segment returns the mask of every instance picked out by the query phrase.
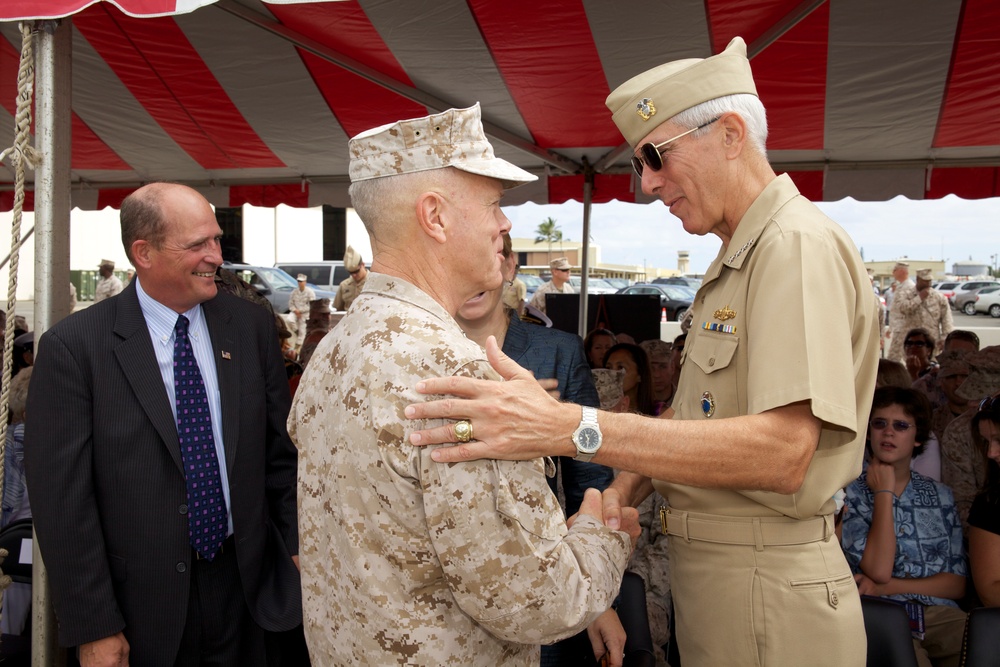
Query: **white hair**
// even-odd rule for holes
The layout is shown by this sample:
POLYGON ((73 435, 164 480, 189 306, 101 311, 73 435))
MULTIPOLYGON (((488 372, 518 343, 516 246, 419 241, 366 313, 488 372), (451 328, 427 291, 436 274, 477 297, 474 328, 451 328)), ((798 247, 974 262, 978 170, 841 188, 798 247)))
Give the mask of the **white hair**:
POLYGON ((457 171, 450 167, 381 177, 355 182, 350 185, 349 192, 353 207, 370 235, 377 240, 380 232, 384 233, 393 225, 398 224, 400 216, 412 215, 416 196, 430 189, 436 185, 441 186, 457 171))
MULTIPOLYGON (((764 106, 756 95, 742 93, 717 98, 701 103, 677 114, 671 120, 682 128, 693 129, 729 112, 736 113, 743 119, 747 126, 749 144, 766 158, 767 121, 764 106)), ((708 131, 708 127, 694 133, 695 136, 708 131)))

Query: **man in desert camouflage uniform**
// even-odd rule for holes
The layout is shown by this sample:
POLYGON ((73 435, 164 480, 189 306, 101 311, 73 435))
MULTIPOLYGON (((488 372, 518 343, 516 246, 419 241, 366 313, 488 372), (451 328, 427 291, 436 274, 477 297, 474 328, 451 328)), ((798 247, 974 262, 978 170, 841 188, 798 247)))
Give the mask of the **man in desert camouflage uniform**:
MULTIPOLYGON (((898 312, 902 321, 899 340, 905 342, 906 331, 916 328, 923 328, 930 332, 937 343, 932 355, 942 352, 945 338, 954 328, 951 309, 946 297, 931 286, 932 280, 932 273, 930 269, 922 269, 917 272, 917 278, 914 289, 898 289, 893 302, 893 312, 898 312)), ((893 329, 893 342, 897 337, 897 330, 893 329)))
POLYGON ((120 293, 124 288, 122 281, 114 274, 115 263, 111 260, 106 259, 102 259, 99 265, 99 277, 96 281, 94 302, 95 304, 120 293))
POLYGON ((344 256, 344 267, 350 273, 350 277, 342 281, 339 286, 334 301, 334 309, 340 311, 347 311, 364 287, 368 273, 361 255, 349 245, 344 256))
POLYGON ((967 411, 953 419, 941 436, 941 481, 952 489, 956 506, 963 524, 963 532, 967 533, 968 525, 967 521, 972 502, 984 483, 986 475, 986 463, 972 435, 971 422, 977 411, 979 401, 986 397, 996 395, 1000 390, 1000 346, 987 346, 977 353, 967 356, 965 360, 969 368, 969 375, 956 392, 973 403, 967 411))
MULTIPOLYGON (((575 634, 605 614, 617 591, 631 548, 629 533, 609 530, 602 522, 600 493, 590 489, 572 529, 567 529, 559 506, 545 481, 546 461, 540 458, 521 463, 487 460, 452 466, 434 463, 431 449, 411 446, 404 406, 421 399, 415 385, 426 377, 449 375, 499 380, 478 344, 466 338, 453 317, 461 305, 475 294, 501 285, 502 237, 511 228, 499 205, 504 190, 536 177, 496 157, 482 130, 479 105, 379 127, 350 139, 351 198, 373 241, 373 269, 364 290, 338 326, 320 342, 299 386, 288 422, 300 452, 299 483, 300 537, 306 638, 315 665, 538 665, 539 646, 575 634)), ((623 639, 607 645, 612 664, 621 665, 623 639)), ((447 424, 442 420, 427 420, 422 426, 447 424)))
POLYGON ((316 299, 315 292, 307 283, 308 277, 304 274, 297 274, 297 287, 290 296, 288 306, 291 313, 295 319, 295 339, 294 346, 297 347, 301 345, 305 337, 306 331, 305 322, 309 309, 311 301, 316 299))
POLYGON ((914 283, 909 277, 909 264, 905 262, 897 262, 891 272, 897 282, 890 291, 891 301, 889 308, 889 348, 887 358, 905 364, 903 343, 907 332, 914 328, 920 328, 920 321, 915 312, 919 300, 914 283))

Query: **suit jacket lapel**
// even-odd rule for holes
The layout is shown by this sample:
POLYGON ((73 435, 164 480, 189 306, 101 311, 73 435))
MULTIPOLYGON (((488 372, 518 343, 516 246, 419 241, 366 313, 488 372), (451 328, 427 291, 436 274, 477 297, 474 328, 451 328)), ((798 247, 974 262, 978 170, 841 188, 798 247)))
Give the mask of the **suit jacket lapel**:
POLYGON ((157 363, 149 332, 139 304, 134 281, 117 298, 118 305, 113 332, 122 339, 113 351, 120 366, 137 399, 166 446, 171 457, 182 474, 183 470, 177 434, 177 428, 157 363))
POLYGON ((233 470, 239 441, 239 365, 242 360, 242 353, 237 347, 237 341, 231 332, 232 316, 221 295, 203 304, 203 310, 209 330, 218 378, 222 416, 222 428, 227 470, 233 470))

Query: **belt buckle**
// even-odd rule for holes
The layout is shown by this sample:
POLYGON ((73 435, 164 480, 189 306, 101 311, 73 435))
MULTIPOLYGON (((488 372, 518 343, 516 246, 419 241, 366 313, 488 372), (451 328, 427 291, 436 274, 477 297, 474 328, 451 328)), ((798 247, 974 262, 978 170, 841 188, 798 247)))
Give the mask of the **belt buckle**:
POLYGON ((661 507, 660 512, 661 531, 663 535, 668 535, 668 528, 667 517, 669 514, 669 508, 665 507, 661 507))

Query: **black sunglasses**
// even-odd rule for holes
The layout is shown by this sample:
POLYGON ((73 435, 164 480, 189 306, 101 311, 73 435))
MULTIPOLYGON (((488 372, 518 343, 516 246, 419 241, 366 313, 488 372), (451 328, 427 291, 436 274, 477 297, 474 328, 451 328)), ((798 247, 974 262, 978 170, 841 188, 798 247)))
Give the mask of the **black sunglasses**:
POLYGON ((639 147, 639 151, 641 155, 634 155, 631 159, 631 163, 636 174, 641 178, 644 168, 647 164, 652 171, 658 171, 663 168, 662 153, 661 149, 665 146, 685 136, 703 128, 719 120, 720 116, 658 144, 648 142, 639 147))
POLYGON ((1000 412, 1000 396, 992 397, 994 396, 987 396, 980 401, 978 409, 979 412, 1000 412))
POLYGON ((930 342, 919 340, 909 340, 904 342, 904 347, 930 347, 932 346, 930 342))

